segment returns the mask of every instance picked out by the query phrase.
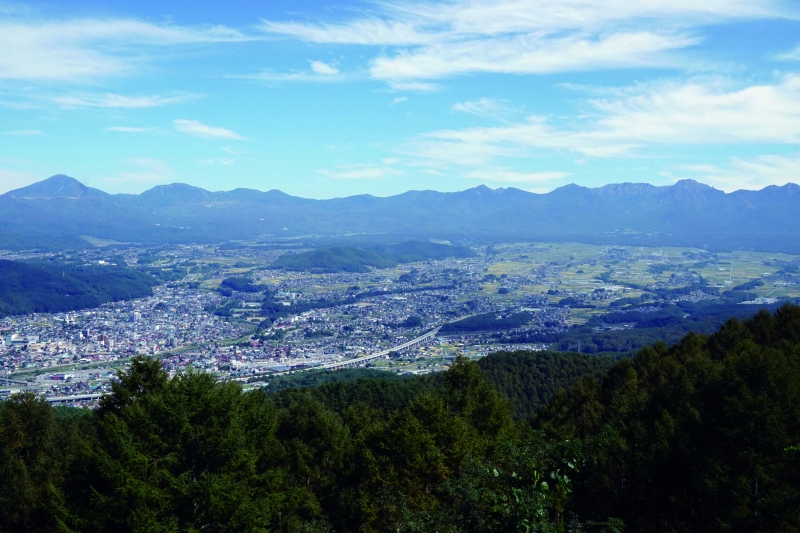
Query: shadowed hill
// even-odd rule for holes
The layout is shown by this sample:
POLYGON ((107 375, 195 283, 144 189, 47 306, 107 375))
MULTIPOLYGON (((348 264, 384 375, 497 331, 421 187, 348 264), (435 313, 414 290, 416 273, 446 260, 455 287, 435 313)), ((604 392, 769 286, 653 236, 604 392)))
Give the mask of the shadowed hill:
POLYGON ((155 280, 150 276, 124 267, 104 266, 55 266, 0 260, 0 317, 10 315, 25 314, 35 312, 63 312, 95 307, 107 302, 137 298, 151 295, 155 280))
POLYGON ((369 267, 380 268, 392 268, 401 263, 405 263, 452 257, 475 257, 474 252, 467 248, 427 242, 412 241, 404 243, 378 246, 367 249, 343 246, 326 248, 295 254, 285 254, 272 263, 271 268, 295 271, 324 272, 330 273, 341 272, 369 272, 369 267))

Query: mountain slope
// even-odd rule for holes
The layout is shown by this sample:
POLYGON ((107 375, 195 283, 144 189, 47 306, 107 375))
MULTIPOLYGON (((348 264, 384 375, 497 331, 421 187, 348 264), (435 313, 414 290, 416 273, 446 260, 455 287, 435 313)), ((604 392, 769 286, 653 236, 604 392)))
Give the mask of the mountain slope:
POLYGON ((755 191, 739 191, 729 194, 690 180, 682 180, 671 186, 660 187, 647 184, 624 183, 595 188, 568 185, 542 195, 511 188, 493 189, 483 186, 459 192, 411 191, 387 198, 363 195, 325 200, 302 199, 274 190, 266 192, 244 189, 216 193, 184 184, 157 186, 139 195, 111 195, 85 186, 72 178, 61 175, 0 196, 0 234, 22 236, 89 235, 126 242, 172 243, 207 242, 242 239, 254 240, 304 236, 372 235, 383 240, 469 239, 475 241, 530 240, 567 240, 610 244, 699 246, 715 250, 743 248, 800 253, 800 187, 792 184, 755 191))

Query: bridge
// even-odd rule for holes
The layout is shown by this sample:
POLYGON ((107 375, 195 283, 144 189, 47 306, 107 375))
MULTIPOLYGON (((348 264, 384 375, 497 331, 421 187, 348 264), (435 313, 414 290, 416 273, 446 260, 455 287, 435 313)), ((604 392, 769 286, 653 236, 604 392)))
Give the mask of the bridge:
POLYGON ((47 397, 46 400, 52 404, 63 403, 71 403, 89 400, 95 400, 101 398, 105 394, 97 393, 92 394, 76 395, 71 396, 51 397, 47 397))
POLYGON ((347 367, 358 366, 375 359, 388 356, 390 352, 399 352, 416 347, 427 342, 433 338, 438 334, 440 328, 437 327, 425 334, 400 345, 385 350, 361 357, 319 366, 317 369, 324 369, 333 370, 347 367))

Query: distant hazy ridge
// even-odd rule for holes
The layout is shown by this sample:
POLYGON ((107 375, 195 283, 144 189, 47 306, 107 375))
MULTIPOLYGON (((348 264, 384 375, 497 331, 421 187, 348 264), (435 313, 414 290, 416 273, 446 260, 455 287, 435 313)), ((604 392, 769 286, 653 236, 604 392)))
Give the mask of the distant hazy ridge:
POLYGON ((413 238, 485 241, 534 240, 569 240, 597 243, 700 246, 715 250, 742 248, 800 253, 800 187, 793 184, 754 191, 724 192, 687 179, 670 186, 624 183, 591 189, 571 184, 542 195, 511 188, 492 190, 484 185, 460 192, 411 191, 386 198, 363 195, 326 200, 303 199, 274 190, 266 192, 244 189, 215 193, 184 184, 157 186, 139 195, 111 194, 87 187, 69 176, 59 175, 0 196, 0 248, 24 248, 35 244, 51 246, 59 242, 72 246, 82 234, 125 242, 160 243, 216 242, 235 239, 270 239, 297 236, 372 236, 376 240, 413 238))

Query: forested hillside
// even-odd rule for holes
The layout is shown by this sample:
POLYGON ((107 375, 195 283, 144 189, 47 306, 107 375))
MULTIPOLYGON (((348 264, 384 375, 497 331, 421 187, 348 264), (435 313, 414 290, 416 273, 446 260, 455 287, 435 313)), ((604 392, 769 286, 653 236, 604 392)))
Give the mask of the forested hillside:
POLYGON ((584 520, 597 520, 612 516, 622 519, 630 531, 796 531, 800 525, 800 307, 786 305, 772 314, 762 311, 748 321, 731 320, 711 337, 689 334, 671 348, 662 342, 641 350, 635 358, 619 360, 601 380, 587 375, 565 393, 561 391, 540 415, 536 425, 556 441, 581 441, 587 466, 574 476, 574 495, 566 508, 584 520))
POLYGON ((57 265, 46 263, 27 263, 15 261, 0 260, 0 317, 4 316, 36 312, 61 312, 96 307, 104 303, 148 296, 152 294, 152 287, 157 284, 153 277, 124 267, 114 266, 91 266, 57 265))
POLYGON ((138 357, 95 412, 53 407, 32 395, 23 393, 0 405, 0 531, 149 531, 558 532, 797 531, 800 520, 800 307, 787 305, 772 314, 763 312, 744 322, 732 320, 710 337, 691 334, 672 347, 660 342, 620 361, 582 355, 519 352, 487 357, 479 364, 459 358, 447 373, 421 379, 355 379, 271 393, 262 390, 244 393, 236 383, 216 383, 209 374, 192 373, 169 378, 158 361, 138 357))
POLYGON ((474 253, 468 248, 428 242, 410 241, 398 244, 376 246, 366 249, 347 246, 330 247, 294 254, 284 254, 271 264, 271 268, 279 269, 325 273, 350 272, 368 272, 371 268, 392 268, 399 264, 451 257, 475 257, 474 253))

